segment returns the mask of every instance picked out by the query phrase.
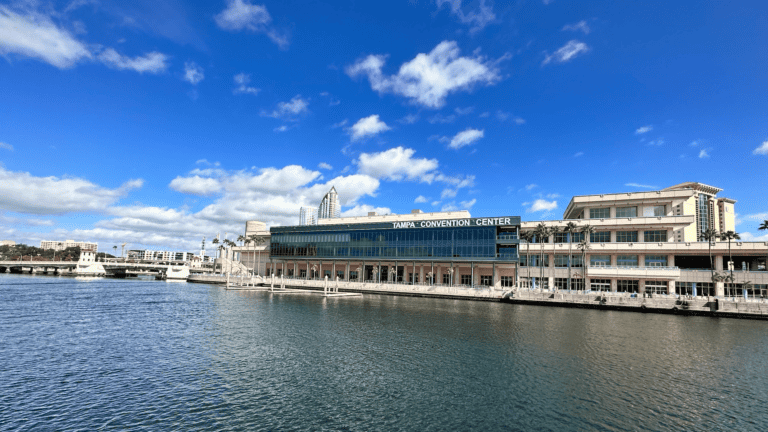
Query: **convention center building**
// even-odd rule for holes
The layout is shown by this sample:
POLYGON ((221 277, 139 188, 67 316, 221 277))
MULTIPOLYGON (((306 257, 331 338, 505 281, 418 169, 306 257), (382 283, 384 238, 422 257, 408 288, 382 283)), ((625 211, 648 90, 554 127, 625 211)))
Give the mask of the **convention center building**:
POLYGON ((277 275, 302 278, 337 278, 343 281, 358 281, 514 287, 518 257, 518 233, 521 217, 509 216, 472 218, 468 211, 423 213, 415 209, 411 214, 381 215, 373 213, 360 217, 319 218, 316 225, 271 227, 270 258, 269 268, 277 275))
POLYGON ((269 256, 264 272, 296 278, 325 278, 352 281, 462 285, 478 287, 588 290, 597 291, 705 296, 737 296, 745 292, 752 296, 768 296, 768 273, 766 269, 768 242, 743 241, 735 236, 735 200, 716 196, 723 190, 702 183, 686 182, 660 190, 573 196, 560 220, 522 221, 518 216, 472 218, 468 211, 398 214, 345 217, 322 215, 305 225, 271 227, 264 250, 269 256))

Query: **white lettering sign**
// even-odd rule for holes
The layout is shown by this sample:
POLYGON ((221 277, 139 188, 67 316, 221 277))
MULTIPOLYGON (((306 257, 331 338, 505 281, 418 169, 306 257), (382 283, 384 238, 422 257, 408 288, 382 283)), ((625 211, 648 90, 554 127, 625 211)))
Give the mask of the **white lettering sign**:
POLYGON ((415 227, 424 228, 453 227, 486 226, 512 225, 512 218, 508 217, 499 217, 495 218, 462 219, 441 220, 412 222, 393 222, 393 228, 417 228, 415 227))

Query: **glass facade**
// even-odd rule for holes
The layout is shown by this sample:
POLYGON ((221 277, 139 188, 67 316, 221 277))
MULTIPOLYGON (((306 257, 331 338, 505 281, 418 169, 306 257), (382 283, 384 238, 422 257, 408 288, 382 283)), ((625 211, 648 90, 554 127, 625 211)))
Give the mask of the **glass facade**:
POLYGON ((616 231, 616 242, 622 242, 633 243, 638 241, 638 231, 616 231))
POLYGON ((643 217, 660 217, 666 215, 666 208, 663 204, 659 206, 648 206, 644 207, 643 212, 643 217))
POLYGON ((617 266, 622 267, 638 267, 638 255, 617 255, 617 266))
POLYGON ((616 217, 637 217, 637 207, 617 207, 616 210, 616 217))
POLYGON ((668 267, 668 257, 665 255, 645 255, 645 267, 668 267))
POLYGON ((333 230, 330 226, 328 230, 302 232, 298 230, 287 232, 273 230, 271 240, 271 256, 276 258, 291 257, 305 257, 337 259, 375 259, 379 258, 396 259, 452 258, 517 261, 518 257, 517 245, 506 244, 497 246, 497 227, 440 228, 418 229, 381 229, 333 230))
POLYGON ((610 267, 611 263, 610 255, 590 255, 590 266, 595 267, 610 267))
POLYGON ((644 242, 667 242, 667 230, 649 230, 644 232, 644 242))
POLYGON ((608 231, 599 231, 591 233, 590 234, 590 242, 597 243, 609 243, 610 241, 610 232, 608 231))
POLYGON ((591 209, 590 210, 590 219, 602 219, 609 218, 610 216, 610 208, 593 208, 591 209))
POLYGON ((576 232, 568 233, 564 232, 556 233, 554 239, 556 243, 569 243, 569 235, 570 237, 570 243, 577 243, 583 240, 585 234, 581 232, 576 232))

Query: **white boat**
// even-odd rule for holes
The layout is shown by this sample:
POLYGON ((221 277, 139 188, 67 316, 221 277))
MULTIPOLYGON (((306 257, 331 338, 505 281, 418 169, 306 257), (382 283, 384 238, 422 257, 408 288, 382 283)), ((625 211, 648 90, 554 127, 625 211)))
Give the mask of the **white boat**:
POLYGON ((169 265, 162 274, 158 276, 158 279, 169 280, 187 280, 190 274, 190 270, 189 266, 185 265, 179 266, 169 265))

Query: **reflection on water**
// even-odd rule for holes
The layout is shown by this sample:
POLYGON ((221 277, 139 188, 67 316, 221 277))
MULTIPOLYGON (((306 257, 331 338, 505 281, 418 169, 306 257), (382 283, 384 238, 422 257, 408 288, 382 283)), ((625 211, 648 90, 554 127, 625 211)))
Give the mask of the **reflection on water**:
POLYGON ((556 308, 466 301, 380 296, 325 298, 312 294, 275 294, 253 291, 228 291, 216 286, 165 282, 103 279, 86 283, 66 278, 1 276, 0 290, 0 423, 11 429, 69 429, 280 430, 468 430, 768 430, 768 322, 556 308))

